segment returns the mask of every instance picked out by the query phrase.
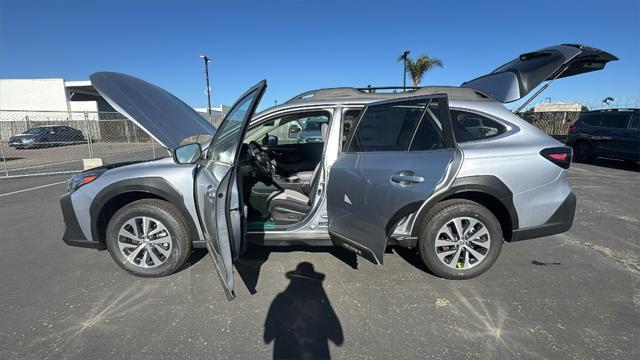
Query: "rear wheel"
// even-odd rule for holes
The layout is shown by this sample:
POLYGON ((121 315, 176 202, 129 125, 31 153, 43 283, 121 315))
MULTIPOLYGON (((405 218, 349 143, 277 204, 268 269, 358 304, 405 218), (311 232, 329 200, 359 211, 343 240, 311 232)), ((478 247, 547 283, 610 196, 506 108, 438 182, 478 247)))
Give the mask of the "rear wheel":
POLYGON ((586 163, 592 161, 594 157, 593 150, 591 145, 588 141, 581 140, 574 144, 573 148, 574 150, 574 158, 577 162, 581 162, 586 163))
POLYGON ((436 204, 426 216, 420 228, 419 241, 419 253, 424 263, 434 274, 447 279, 467 279, 475 277, 487 271, 496 261, 500 253, 503 240, 502 230, 500 224, 493 214, 485 207, 475 202, 462 199, 453 199, 436 204))
POLYGON ((157 277, 169 275, 182 266, 188 257, 191 249, 188 231, 184 221, 174 206, 165 201, 153 199, 143 199, 125 206, 116 212, 109 222, 106 234, 106 243, 111 256, 118 265, 127 271, 137 276, 150 277, 157 277))

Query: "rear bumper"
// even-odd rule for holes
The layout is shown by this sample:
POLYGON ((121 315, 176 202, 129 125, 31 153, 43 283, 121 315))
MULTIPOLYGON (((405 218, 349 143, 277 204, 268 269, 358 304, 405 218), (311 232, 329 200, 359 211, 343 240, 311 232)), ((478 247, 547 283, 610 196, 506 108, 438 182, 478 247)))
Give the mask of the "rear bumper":
POLYGON ((573 223, 577 199, 574 193, 570 192, 561 205, 546 223, 539 226, 515 230, 512 233, 511 240, 512 242, 537 238, 548 236, 565 232, 569 230, 573 223))
POLYGON ((65 193, 60 199, 60 203, 62 211, 65 228, 62 238, 67 245, 79 247, 92 248, 100 249, 101 248, 99 243, 87 239, 81 229, 76 215, 72 205, 70 193, 65 193))

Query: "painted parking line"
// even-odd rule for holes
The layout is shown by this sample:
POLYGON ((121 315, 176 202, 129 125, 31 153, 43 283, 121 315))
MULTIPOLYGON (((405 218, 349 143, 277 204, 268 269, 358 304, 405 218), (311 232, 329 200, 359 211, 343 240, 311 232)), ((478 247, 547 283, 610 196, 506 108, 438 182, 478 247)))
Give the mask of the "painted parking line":
POLYGON ((17 194, 30 191, 44 188, 57 185, 62 184, 66 182, 66 180, 62 181, 43 185, 30 188, 27 189, 23 189, 7 193, 1 194, 0 193, 0 197, 3 197, 17 194))

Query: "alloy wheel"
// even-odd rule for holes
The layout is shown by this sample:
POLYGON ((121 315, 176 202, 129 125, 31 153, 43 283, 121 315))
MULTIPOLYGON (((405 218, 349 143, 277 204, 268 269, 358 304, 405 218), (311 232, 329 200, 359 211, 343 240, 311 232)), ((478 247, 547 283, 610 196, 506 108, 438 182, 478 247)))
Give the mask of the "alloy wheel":
POLYGON ((132 218, 125 222, 120 229, 118 236, 118 245, 121 252, 127 260, 129 262, 138 267, 145 268, 153 268, 161 265, 166 262, 171 254, 172 248, 172 238, 166 227, 159 221, 150 217, 141 216, 132 218))
POLYGON ((476 218, 468 217, 456 217, 445 224, 438 232, 435 242, 435 253, 439 260, 448 267, 459 270, 464 270, 472 268, 476 266, 482 262, 488 254, 491 243, 489 232, 485 224, 476 218))

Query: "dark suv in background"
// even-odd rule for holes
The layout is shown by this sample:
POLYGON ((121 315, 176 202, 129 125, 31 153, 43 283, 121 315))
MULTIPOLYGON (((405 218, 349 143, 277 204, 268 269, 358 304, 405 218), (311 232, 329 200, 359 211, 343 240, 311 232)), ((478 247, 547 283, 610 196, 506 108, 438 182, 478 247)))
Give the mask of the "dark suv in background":
POLYGON ((70 126, 58 125, 47 125, 43 126, 31 127, 22 133, 11 136, 8 140, 8 145, 17 149, 35 148, 39 148, 51 146, 58 146, 82 143, 86 141, 81 131, 70 126))
POLYGON ((572 146, 574 150, 574 160, 581 162, 588 162, 597 157, 603 157, 621 159, 631 162, 640 161, 640 109, 607 109, 587 112, 581 115, 579 119, 569 127, 567 145, 572 146))

